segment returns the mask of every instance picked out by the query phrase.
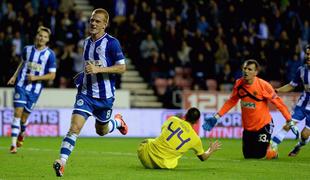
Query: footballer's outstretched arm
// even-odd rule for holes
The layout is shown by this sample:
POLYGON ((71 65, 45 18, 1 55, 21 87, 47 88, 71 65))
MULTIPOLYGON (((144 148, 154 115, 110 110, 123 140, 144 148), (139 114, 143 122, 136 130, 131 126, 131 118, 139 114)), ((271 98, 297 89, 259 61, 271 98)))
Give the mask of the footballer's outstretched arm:
POLYGON ((14 85, 19 72, 22 67, 24 63, 24 61, 21 61, 19 64, 19 65, 14 74, 9 80, 7 84, 8 85, 14 85))
POLYGON ((287 84, 281 87, 276 89, 277 94, 279 92, 284 92, 282 93, 289 92, 293 91, 295 87, 290 84, 287 84))
POLYGON ((207 151, 201 155, 198 156, 198 157, 201 161, 205 161, 206 160, 210 157, 212 153, 220 149, 221 149, 221 145, 223 145, 218 141, 217 140, 214 142, 210 142, 210 145, 207 151))

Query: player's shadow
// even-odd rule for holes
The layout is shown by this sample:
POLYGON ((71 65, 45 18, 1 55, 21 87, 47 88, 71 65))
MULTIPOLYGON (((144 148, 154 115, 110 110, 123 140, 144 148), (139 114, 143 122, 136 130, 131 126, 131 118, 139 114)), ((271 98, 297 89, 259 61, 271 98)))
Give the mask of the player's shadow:
POLYGON ((150 171, 151 173, 154 172, 162 172, 160 171, 164 172, 169 171, 182 172, 186 171, 195 172, 208 171, 210 172, 217 171, 221 168, 207 167, 195 167, 191 166, 185 167, 184 166, 175 168, 176 169, 152 169, 146 168, 141 165, 133 165, 135 166, 130 166, 131 169, 134 169, 138 171, 150 171))

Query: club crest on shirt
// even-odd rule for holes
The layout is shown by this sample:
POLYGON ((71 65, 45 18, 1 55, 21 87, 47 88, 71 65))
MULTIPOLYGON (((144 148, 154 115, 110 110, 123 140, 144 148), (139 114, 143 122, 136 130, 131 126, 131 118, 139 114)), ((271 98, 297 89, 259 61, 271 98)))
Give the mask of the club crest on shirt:
POLYGON ((102 49, 101 46, 98 46, 96 49, 96 53, 101 54, 102 53, 102 49))
POLYGON ((42 61, 46 61, 44 60, 48 59, 48 56, 44 55, 42 55, 41 57, 40 55, 40 60, 42 61))
POLYGON ((14 97, 15 99, 19 99, 20 98, 20 94, 18 93, 16 93, 14 97))
POLYGON ((78 99, 76 104, 79 106, 82 106, 84 103, 83 99, 78 99))
POLYGON ((255 96, 259 93, 256 91, 254 91, 253 94, 255 96))

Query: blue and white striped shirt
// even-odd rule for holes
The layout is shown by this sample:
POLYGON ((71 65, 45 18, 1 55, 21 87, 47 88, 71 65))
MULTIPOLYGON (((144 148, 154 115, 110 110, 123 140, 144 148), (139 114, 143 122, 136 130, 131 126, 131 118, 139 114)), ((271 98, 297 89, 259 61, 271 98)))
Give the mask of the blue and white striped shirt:
MULTIPOLYGON (((83 54, 84 60, 84 65, 88 61, 92 62, 91 63, 101 67, 109 67, 118 64, 125 64, 125 58, 118 40, 110 35, 106 33, 102 37, 95 41, 92 40, 91 37, 86 38, 84 42, 84 50, 83 54)), ((115 74, 100 73, 96 74, 86 74, 84 71, 84 75, 82 85, 78 87, 79 92, 92 97, 102 99, 107 99, 114 96, 115 88, 115 74)))
POLYGON ((299 84, 303 84, 304 88, 304 90, 299 99, 296 105, 304 108, 308 110, 310 110, 310 75, 310 71, 307 65, 304 65, 299 67, 296 74, 294 79, 290 82, 290 86, 291 85, 294 87, 298 86, 299 84))
POLYGON ((55 53, 51 49, 47 47, 42 50, 38 50, 34 45, 28 45, 30 46, 25 46, 22 53, 23 66, 19 72, 17 79, 17 86, 24 88, 28 91, 29 91, 36 94, 40 94, 43 87, 42 81, 38 81, 30 82, 27 79, 26 74, 34 75, 37 76, 41 76, 47 74, 51 72, 56 72, 56 62, 55 53))

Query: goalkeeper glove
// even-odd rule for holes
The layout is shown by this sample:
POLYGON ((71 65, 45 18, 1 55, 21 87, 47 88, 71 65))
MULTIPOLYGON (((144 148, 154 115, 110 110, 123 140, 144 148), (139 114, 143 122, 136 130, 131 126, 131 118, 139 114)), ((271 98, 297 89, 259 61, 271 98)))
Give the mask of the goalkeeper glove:
POLYGON ((211 131, 214 126, 216 125, 217 121, 220 117, 217 113, 215 116, 205 118, 204 121, 203 125, 202 126, 205 131, 211 131))
POLYGON ((287 125, 288 125, 290 129, 296 137, 295 139, 298 139, 299 137, 299 132, 298 128, 292 120, 291 119, 288 123, 287 121, 287 125))

